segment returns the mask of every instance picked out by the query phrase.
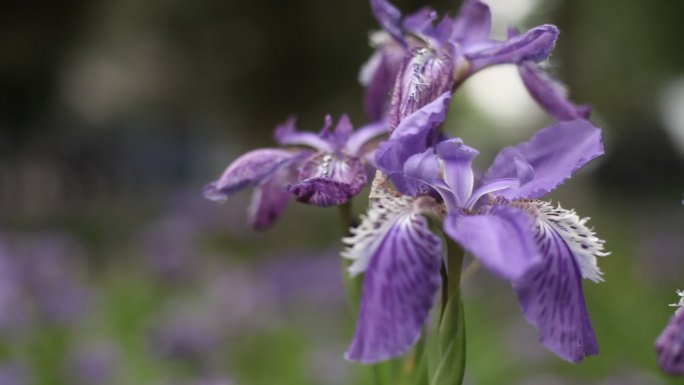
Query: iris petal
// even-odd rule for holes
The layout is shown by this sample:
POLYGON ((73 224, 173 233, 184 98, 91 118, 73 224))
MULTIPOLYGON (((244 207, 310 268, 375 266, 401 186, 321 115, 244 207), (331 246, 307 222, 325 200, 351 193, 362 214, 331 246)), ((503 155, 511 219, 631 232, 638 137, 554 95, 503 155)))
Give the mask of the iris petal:
POLYGON ((442 261, 442 243, 439 237, 431 232, 426 219, 412 208, 413 197, 387 196, 374 201, 362 223, 345 242, 351 246, 343 255, 355 260, 350 269, 353 273, 365 272, 359 315, 354 337, 345 355, 346 359, 366 363, 373 363, 403 354, 417 341, 440 286, 440 269, 442 261))

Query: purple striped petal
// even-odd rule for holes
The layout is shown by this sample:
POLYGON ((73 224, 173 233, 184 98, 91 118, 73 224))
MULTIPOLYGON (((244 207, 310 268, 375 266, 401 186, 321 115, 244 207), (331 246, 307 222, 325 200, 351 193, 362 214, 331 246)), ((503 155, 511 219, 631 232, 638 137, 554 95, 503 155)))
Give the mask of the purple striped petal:
POLYGON ((530 181, 517 188, 513 188, 499 193, 508 199, 523 198, 538 198, 545 195, 560 185, 576 171, 590 161, 603 154, 603 146, 601 142, 601 131, 586 120, 575 120, 566 122, 562 122, 539 131, 531 140, 513 147, 506 148, 499 153, 494 162, 485 175, 485 182, 505 178, 518 178, 522 169, 521 162, 525 162, 531 166, 533 173, 531 180, 528 173, 525 177, 530 181))
POLYGON ((588 119, 591 112, 590 106, 578 106, 571 102, 567 97, 567 92, 565 86, 545 73, 537 64, 530 62, 519 64, 519 71, 524 84, 530 94, 545 111, 560 121, 572 120, 580 118, 588 119))
POLYGON ((454 65, 449 54, 442 51, 427 47, 420 47, 409 51, 397 77, 391 101, 390 120, 391 127, 395 128, 409 115, 435 100, 445 93, 451 90, 453 83, 453 77, 454 65))
POLYGON ((288 186, 288 191, 294 195, 297 201, 321 207, 326 207, 345 203, 360 192, 367 182, 367 176, 365 168, 359 158, 342 155, 335 155, 324 153, 316 153, 302 163, 299 173, 299 182, 288 186))
POLYGON ((536 229, 535 242, 542 258, 541 262, 513 284, 519 300, 520 306, 528 322, 537 327, 541 343, 560 357, 571 362, 580 362, 584 357, 598 354, 598 344, 589 317, 584 298, 581 280, 583 276, 600 281, 600 272, 596 266, 595 255, 602 255, 602 244, 584 224, 585 220, 580 220, 571 212, 560 209, 554 209, 547 203, 522 201, 529 208, 531 204, 536 205, 538 218, 536 229))
POLYGON ((367 217, 346 242, 352 247, 346 251, 345 257, 355 259, 352 269, 357 273, 365 270, 359 315, 354 336, 345 356, 349 360, 367 363, 372 363, 398 356, 406 352, 420 337, 421 329, 427 318, 440 285, 440 269, 442 261, 442 243, 439 237, 431 232, 426 219, 412 210, 410 197, 389 196, 372 204, 367 217))
POLYGON ((543 25, 532 29, 521 35, 512 38, 504 42, 495 44, 482 49, 477 45, 472 48, 466 47, 465 57, 470 64, 470 74, 488 66, 498 64, 519 64, 526 61, 539 62, 544 60, 548 57, 554 46, 559 33, 557 27, 550 25, 543 25))
POLYGON ((491 13, 489 7, 484 3, 478 0, 466 0, 462 6, 458 15, 453 24, 453 29, 451 39, 465 46, 488 40, 491 30, 491 13))
POLYGON ((270 178, 282 169, 288 167, 301 156, 307 152, 293 152, 277 149, 257 149, 244 154, 228 166, 219 179, 207 185, 204 190, 204 194, 207 199, 220 202, 226 200, 228 196, 239 190, 249 186, 255 186, 270 178))
POLYGON ((663 371, 668 374, 680 376, 684 375, 684 308, 679 307, 671 318, 667 325, 656 341, 655 349, 657 354, 658 364, 663 371))
POLYGON ((521 277, 539 262, 539 255, 533 241, 534 220, 527 213, 515 208, 503 206, 493 206, 484 215, 467 215, 452 213, 447 217, 444 223, 444 232, 455 240, 466 250, 480 260, 483 265, 505 279, 513 281, 521 277))

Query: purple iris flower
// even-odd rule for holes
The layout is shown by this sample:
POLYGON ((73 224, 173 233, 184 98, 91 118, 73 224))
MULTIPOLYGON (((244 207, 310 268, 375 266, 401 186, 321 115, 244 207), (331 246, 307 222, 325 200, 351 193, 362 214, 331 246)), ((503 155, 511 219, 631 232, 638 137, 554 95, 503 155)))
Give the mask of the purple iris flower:
POLYGON ((295 120, 291 118, 275 129, 274 138, 281 148, 266 148, 250 151, 231 163, 219 178, 205 187, 205 198, 216 201, 224 201, 232 194, 248 186, 256 187, 249 210, 249 223, 256 229, 267 229, 280 216, 292 195, 298 202, 324 207, 343 204, 360 192, 367 182, 366 164, 372 164, 373 147, 369 144, 379 136, 387 132, 386 123, 380 122, 365 126, 354 132, 352 125, 347 116, 343 114, 333 131, 330 130, 332 123, 330 116, 326 117, 324 126, 319 134, 296 131, 295 120))
POLYGON ((389 92, 393 89, 390 116, 390 124, 393 129, 403 118, 430 102, 443 93, 460 84, 475 72, 492 65, 505 64, 537 63, 546 59, 555 45, 559 30, 554 25, 541 25, 521 34, 509 37, 506 41, 490 40, 491 26, 491 15, 488 5, 478 0, 466 0, 458 16, 453 19, 446 16, 436 23, 437 13, 428 7, 402 18, 401 12, 386 0, 370 0, 373 13, 385 32, 373 35, 372 42, 377 50, 362 69, 361 82, 367 87, 365 98, 366 110, 374 120, 383 117, 387 106, 386 99, 389 92))
POLYGON ((684 375, 684 309, 680 307, 671 318, 669 322, 656 341, 655 347, 658 359, 658 363, 661 369, 665 372, 672 375, 684 375))
MULTIPOLYGON (((584 119, 562 122, 542 130, 528 142, 502 150, 480 183, 476 183, 471 163, 478 152, 458 139, 443 140, 431 148, 430 130, 407 127, 410 115, 393 133, 388 143, 392 145, 379 148, 377 155, 378 168, 392 179, 397 190, 381 179, 375 180, 368 214, 345 242, 350 246, 342 255, 354 261, 349 270, 352 275, 366 272, 356 333, 346 355, 348 359, 368 363, 382 360, 405 353, 418 338, 440 285, 440 270, 443 250, 440 238, 430 230, 425 215, 444 220, 444 231, 491 270, 512 283, 527 320, 538 328, 541 343, 565 360, 576 362, 597 352, 597 344, 584 301, 581 279, 602 280, 595 258, 604 255, 603 243, 575 212, 537 200, 564 182, 572 173, 603 153, 600 130, 584 119)), ((431 128, 441 123, 448 94, 420 110, 431 128)))

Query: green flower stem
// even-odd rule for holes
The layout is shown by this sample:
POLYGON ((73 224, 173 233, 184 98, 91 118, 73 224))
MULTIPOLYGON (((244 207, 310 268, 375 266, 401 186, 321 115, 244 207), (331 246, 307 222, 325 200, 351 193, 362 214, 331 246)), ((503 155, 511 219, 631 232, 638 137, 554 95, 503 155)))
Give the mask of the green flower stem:
POLYGON ((443 291, 441 312, 429 343, 430 353, 428 359, 428 376, 430 385, 462 385, 465 369, 465 326, 461 296, 460 283, 463 260, 463 251, 452 239, 446 238, 447 256, 442 273, 443 281, 443 291))

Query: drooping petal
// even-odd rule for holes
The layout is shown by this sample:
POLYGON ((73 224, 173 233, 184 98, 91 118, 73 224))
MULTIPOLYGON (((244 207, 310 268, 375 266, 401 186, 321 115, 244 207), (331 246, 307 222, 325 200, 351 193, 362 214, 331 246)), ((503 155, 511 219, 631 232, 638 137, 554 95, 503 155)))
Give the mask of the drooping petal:
POLYGON ((226 200, 228 196, 237 191, 249 186, 256 186, 272 176, 277 172, 282 169, 289 166, 303 155, 309 154, 306 152, 294 152, 270 148, 253 150, 243 155, 228 166, 219 179, 207 185, 204 190, 204 194, 207 199, 221 202, 226 200))
POLYGON ((523 184, 518 188, 513 188, 499 193, 508 199, 523 198, 539 198, 556 188, 572 175, 577 170, 595 158, 603 154, 603 146, 601 140, 601 130, 593 126, 589 121, 579 119, 566 122, 561 122, 541 130, 529 141, 516 146, 506 148, 499 153, 494 162, 485 175, 485 181, 489 181, 503 178, 518 178, 521 169, 520 162, 523 161, 530 165, 533 171, 533 178, 527 183, 523 184))
POLYGON ((353 275, 365 271, 358 321, 353 339, 345 355, 348 360, 369 363, 381 361, 403 354, 417 341, 440 286, 440 270, 442 259, 442 241, 431 232, 426 219, 416 211, 413 197, 388 194, 372 201, 367 215, 360 226, 353 230, 353 235, 344 241, 350 246, 342 256, 355 260, 349 270, 353 275))
POLYGON ((598 353, 598 344, 589 317, 584 298, 581 279, 583 275, 594 280, 600 279, 600 273, 595 263, 596 255, 605 255, 602 251, 602 243, 583 225, 583 221, 571 220, 567 211, 553 208, 545 202, 522 201, 516 204, 524 206, 538 216, 536 229, 535 242, 543 261, 532 269, 513 285, 518 297, 521 308, 527 320, 538 329, 540 341, 543 345, 563 359, 572 362, 579 362, 585 357, 598 353))
POLYGON ((401 20, 402 16, 400 11, 387 0, 370 0, 371 9, 376 19, 383 29, 387 32, 400 43, 405 44, 401 26, 401 20))
MULTIPOLYGON (((255 230, 265 230, 271 227, 278 219, 285 209, 292 196, 286 189, 288 181, 295 175, 282 175, 278 174, 255 188, 248 210, 248 222, 255 230)), ((294 174, 288 170, 287 174, 294 174)))
POLYGON ((559 33, 557 27, 550 25, 543 25, 534 28, 521 35, 512 38, 506 41, 492 45, 485 45, 484 49, 477 45, 470 47, 466 47, 465 57, 470 64, 470 72, 471 74, 491 65, 500 64, 517 64, 528 61, 537 62, 543 61, 548 57, 554 46, 559 33))
POLYGON ((521 210, 505 206, 493 206, 481 215, 466 215, 453 212, 448 215, 444 223, 444 232, 455 240, 466 250, 480 260, 483 265, 502 277, 511 281, 518 279, 531 269, 540 259, 533 240, 534 221, 532 217, 521 210))
POLYGON ((659 366, 666 374, 681 376, 684 375, 684 308, 679 307, 676 311, 665 328, 657 339, 655 347, 659 366))
POLYGON ((531 62, 527 62, 519 65, 519 71, 524 84, 530 94, 545 111, 560 121, 579 119, 578 118, 588 119, 591 112, 590 106, 578 106, 571 102, 567 97, 567 91, 564 85, 552 78, 536 64, 531 62))
MULTIPOLYGON (((277 143, 282 146, 307 146, 322 152, 333 152, 335 149, 331 143, 323 138, 322 135, 311 132, 305 132, 297 131, 295 126, 296 118, 290 117, 286 122, 276 127, 274 134, 274 138, 277 143)), ((326 124, 329 124, 331 119, 328 115, 326 118, 326 124)))
POLYGON ((451 39, 465 46, 484 41, 488 39, 491 31, 491 13, 489 7, 484 3, 478 0, 466 0, 463 5, 457 17, 454 21, 451 39))
POLYGON ((456 197, 458 202, 458 206, 462 208, 473 192, 474 180, 474 173, 472 167, 472 160, 478 155, 478 151, 464 144, 460 137, 440 142, 436 147, 436 152, 438 156, 442 161, 444 166, 444 180, 456 197))
POLYGON ((380 144, 376 152, 376 163, 379 169, 385 173, 402 193, 412 195, 417 192, 407 187, 403 176, 404 164, 409 157, 423 152, 439 140, 439 129, 445 118, 451 98, 451 92, 446 92, 429 104, 405 118, 397 128, 391 133, 390 139, 380 144))
POLYGON ((323 153, 317 153, 302 162, 299 173, 298 182, 288 186, 288 191, 294 195, 297 201, 321 207, 326 207, 345 203, 360 192, 363 188, 367 181, 366 171, 359 158, 342 155, 338 155, 323 153))

